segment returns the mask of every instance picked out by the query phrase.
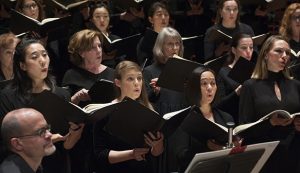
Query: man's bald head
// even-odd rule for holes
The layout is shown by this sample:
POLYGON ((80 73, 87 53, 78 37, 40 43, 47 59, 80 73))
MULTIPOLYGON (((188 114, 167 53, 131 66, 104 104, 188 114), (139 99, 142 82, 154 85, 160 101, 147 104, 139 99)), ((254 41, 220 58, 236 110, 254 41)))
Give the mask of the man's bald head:
POLYGON ((10 148, 10 140, 11 138, 23 135, 24 131, 32 126, 32 120, 38 118, 44 118, 42 114, 34 109, 30 108, 20 108, 22 109, 17 109, 7 113, 3 119, 1 127, 1 133, 3 141, 6 146, 10 148))

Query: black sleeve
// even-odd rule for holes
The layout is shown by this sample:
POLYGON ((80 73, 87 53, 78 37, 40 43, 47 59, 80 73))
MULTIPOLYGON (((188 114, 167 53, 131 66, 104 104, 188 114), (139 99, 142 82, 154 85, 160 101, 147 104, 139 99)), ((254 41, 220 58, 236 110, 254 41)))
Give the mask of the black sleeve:
POLYGON ((215 43, 208 40, 209 35, 212 29, 212 26, 210 29, 209 27, 205 34, 204 41, 204 58, 206 62, 208 60, 213 58, 211 57, 214 57, 214 52, 216 48, 216 47, 215 43))
POLYGON ((104 124, 105 126, 106 119, 99 121, 98 122, 94 124, 93 133, 93 143, 94 153, 96 157, 98 164, 100 164, 104 166, 110 164, 108 158, 110 150, 109 147, 109 141, 108 143, 109 135, 103 130, 104 124))
POLYGON ((254 104, 253 95, 251 90, 251 86, 250 79, 244 83, 242 88, 241 89, 239 107, 239 123, 242 124, 254 122, 255 111, 254 104))
POLYGON ((144 79, 147 92, 149 100, 149 101, 153 103, 157 101, 155 100, 158 100, 160 94, 157 95, 153 90, 151 86, 150 85, 151 80, 154 78, 150 70, 146 68, 145 70, 144 68, 143 75, 144 79))

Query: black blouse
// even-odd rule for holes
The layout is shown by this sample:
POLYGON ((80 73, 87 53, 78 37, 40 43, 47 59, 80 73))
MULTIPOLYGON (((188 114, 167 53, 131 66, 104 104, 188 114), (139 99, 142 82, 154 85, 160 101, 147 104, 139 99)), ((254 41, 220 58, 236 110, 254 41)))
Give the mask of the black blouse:
MULTIPOLYGON (((258 120, 269 113, 275 110, 280 109, 285 110, 291 113, 295 113, 300 111, 300 85, 299 81, 295 80, 287 79, 280 73, 268 72, 269 77, 266 79, 250 79, 245 82, 241 90, 239 110, 240 122, 242 124, 254 122, 258 120), (281 93, 281 100, 278 99, 276 95, 274 86, 276 81, 277 82, 281 93)), ((281 140, 285 138, 291 130, 291 126, 286 127, 280 126, 274 126, 274 128, 268 120, 263 123, 263 129, 256 136, 252 136, 251 138, 244 140, 245 144, 270 141, 273 140, 281 140)))
MULTIPOLYGON (((176 141, 175 148, 176 156, 179 166, 179 172, 184 172, 184 171, 187 167, 189 163, 192 159, 196 153, 207 152, 211 150, 207 147, 207 139, 197 139, 193 137, 184 131, 180 128, 176 131, 176 141)), ((232 122, 233 118, 227 113, 220 110, 216 108, 213 108, 213 115, 215 122, 225 127, 227 122, 232 122)), ((200 112, 201 111, 196 111, 200 113, 199 114, 199 116, 203 116, 200 112)))
POLYGON ((97 81, 101 79, 105 79, 108 80, 113 81, 114 74, 114 70, 108 67, 102 72, 98 74, 95 74, 88 71, 84 69, 78 67, 74 67, 74 68, 67 71, 64 76, 62 84, 64 86, 68 86, 71 91, 71 95, 72 95, 78 91, 83 88, 88 89, 86 90, 90 89, 93 84, 97 81))

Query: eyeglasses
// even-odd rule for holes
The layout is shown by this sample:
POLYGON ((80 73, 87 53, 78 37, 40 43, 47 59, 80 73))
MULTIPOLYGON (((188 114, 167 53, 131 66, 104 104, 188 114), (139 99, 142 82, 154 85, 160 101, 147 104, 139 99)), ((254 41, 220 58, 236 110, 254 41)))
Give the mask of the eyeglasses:
POLYGON ((46 126, 39 129, 35 132, 32 134, 24 135, 16 137, 14 138, 23 138, 34 137, 38 136, 44 138, 45 138, 47 131, 49 132, 51 131, 51 127, 49 124, 47 125, 46 126))
POLYGON ((29 4, 25 4, 23 7, 23 9, 36 9, 37 8, 37 4, 36 3, 33 3, 29 4))

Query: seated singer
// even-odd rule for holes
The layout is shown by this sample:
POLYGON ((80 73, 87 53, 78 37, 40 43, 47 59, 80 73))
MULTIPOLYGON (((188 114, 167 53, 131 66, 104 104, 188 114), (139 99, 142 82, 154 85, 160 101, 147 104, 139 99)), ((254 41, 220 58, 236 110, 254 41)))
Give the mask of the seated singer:
MULTIPOLYGON (((159 156, 163 151, 163 135, 159 132, 156 134, 149 132, 145 135, 145 142, 150 148, 133 148, 129 145, 106 132, 103 129, 108 119, 106 119, 99 121, 95 124, 94 131, 94 150, 99 164, 98 171, 100 172, 121 173, 128 173, 137 172, 142 173, 153 172, 152 164, 151 160, 150 152, 152 156, 159 156)), ((117 92, 116 94, 117 98, 112 102, 118 102, 122 101, 124 97, 129 97, 135 100, 149 109, 153 110, 151 104, 149 103, 142 74, 140 67, 136 63, 129 61, 122 61, 116 66, 114 80, 117 92)))

